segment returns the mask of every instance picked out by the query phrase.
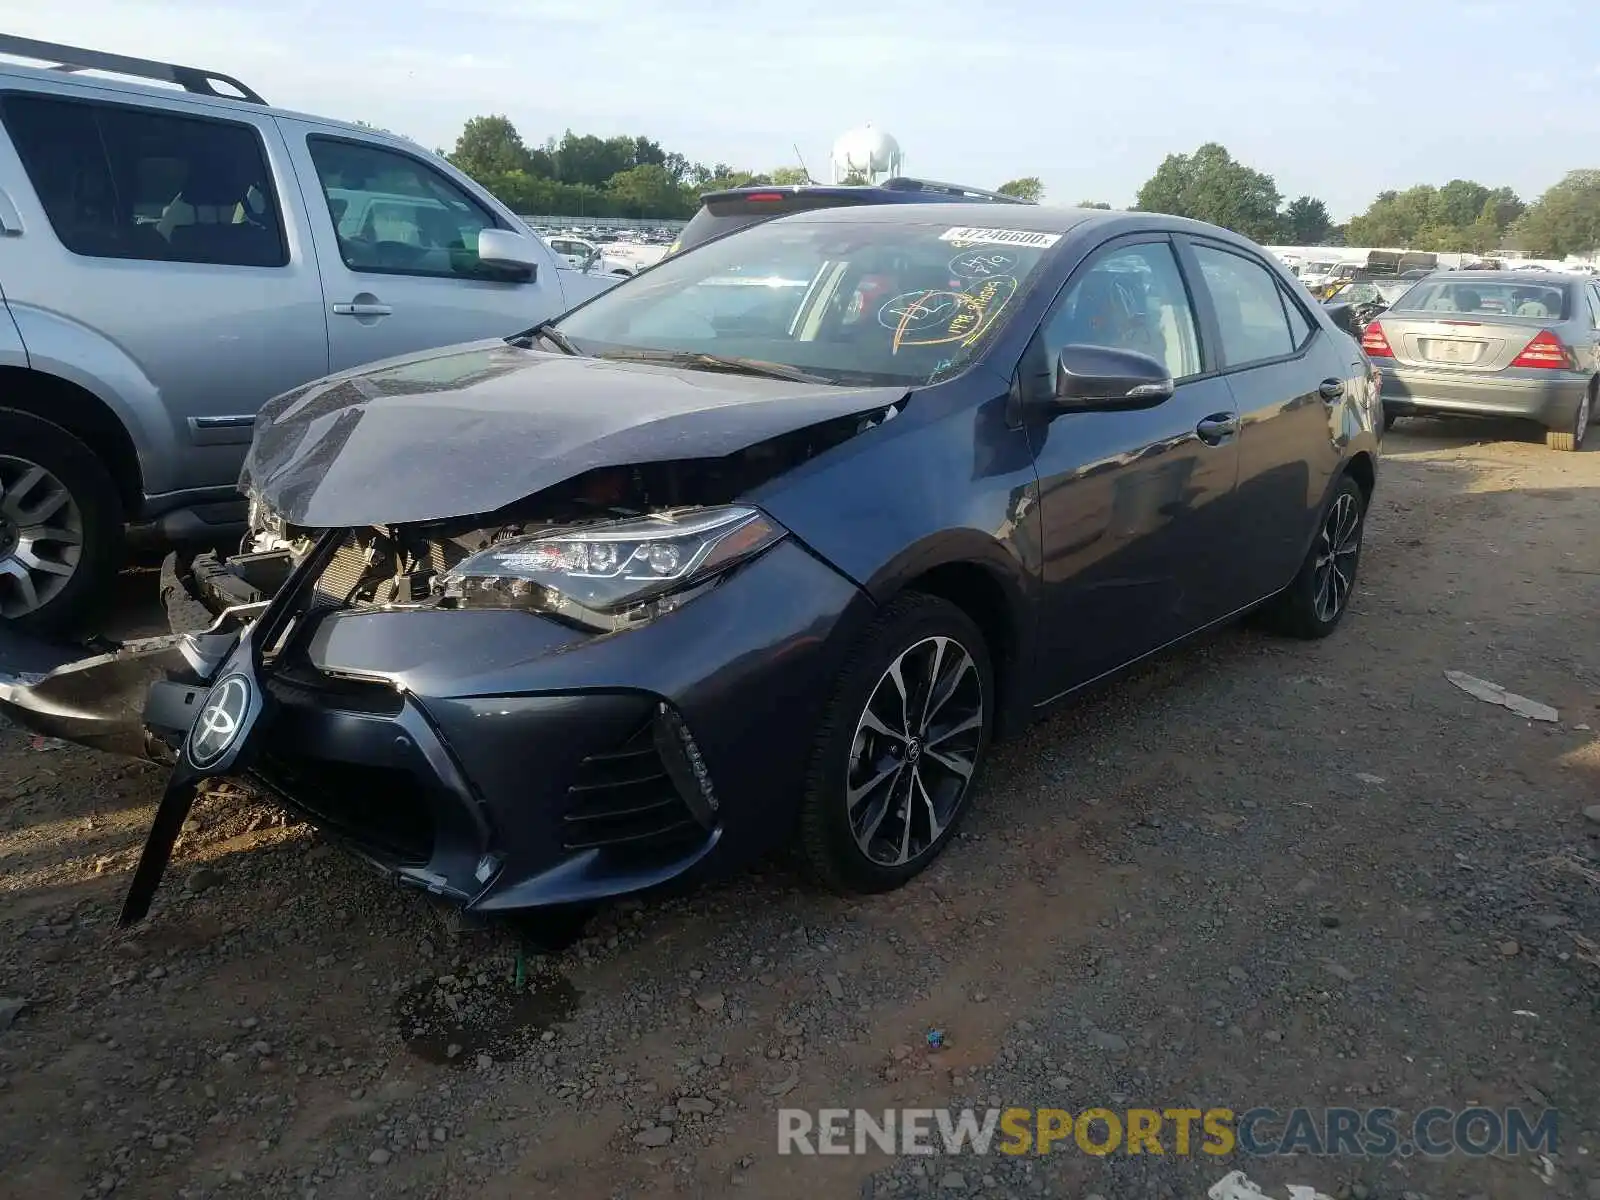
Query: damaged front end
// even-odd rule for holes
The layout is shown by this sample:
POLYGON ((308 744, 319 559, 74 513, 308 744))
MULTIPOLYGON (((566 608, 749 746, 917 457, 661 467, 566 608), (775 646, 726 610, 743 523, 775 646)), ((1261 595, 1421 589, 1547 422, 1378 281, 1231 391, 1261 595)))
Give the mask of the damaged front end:
MULTIPOLYGON (((716 457, 596 467, 489 514, 330 529, 297 527, 252 495, 251 531, 239 555, 166 563, 162 586, 175 633, 0 678, 0 707, 31 728, 99 748, 176 763, 125 902, 124 924, 145 916, 202 779, 225 774, 243 778, 401 881, 482 912, 589 901, 673 879, 706 858, 723 834, 718 795, 698 733, 696 705, 732 703, 727 687, 683 691, 709 653, 654 625, 661 616, 724 587, 755 557, 775 559, 771 581, 739 581, 729 612, 793 610, 794 646, 774 659, 789 671, 814 654, 818 622, 854 601, 856 588, 789 540, 786 530, 743 499, 766 482, 896 416, 904 402, 829 420, 716 457), (604 646, 622 631, 643 631, 619 651, 604 646)), ((715 651, 747 665, 753 651, 729 636, 715 651)), ((779 771, 798 778, 799 760, 779 771)))

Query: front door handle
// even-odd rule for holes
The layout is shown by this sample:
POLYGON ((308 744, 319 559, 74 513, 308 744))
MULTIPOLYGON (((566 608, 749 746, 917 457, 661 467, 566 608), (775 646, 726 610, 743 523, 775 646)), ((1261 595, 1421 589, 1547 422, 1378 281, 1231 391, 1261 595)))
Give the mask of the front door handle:
POLYGON ((1196 431, 1200 439, 1208 445, 1218 445, 1238 433, 1240 427, 1239 416, 1234 413, 1219 413, 1204 418, 1197 423, 1196 431))
POLYGON ((1324 400, 1331 401, 1339 399, 1344 393, 1344 381, 1336 378, 1329 378, 1321 382, 1318 389, 1319 393, 1324 400))
POLYGON ((332 312, 337 315, 359 316, 386 316, 392 313, 392 307, 386 304, 371 302, 347 302, 332 304, 332 312))

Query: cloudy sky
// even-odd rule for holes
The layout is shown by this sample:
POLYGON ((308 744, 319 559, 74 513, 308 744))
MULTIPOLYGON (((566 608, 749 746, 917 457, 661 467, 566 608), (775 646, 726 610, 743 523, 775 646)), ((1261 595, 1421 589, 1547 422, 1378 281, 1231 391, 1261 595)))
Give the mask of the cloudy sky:
POLYGON ((565 131, 646 134, 691 158, 759 169, 793 163, 795 143, 814 174, 822 176, 834 137, 867 121, 899 138, 910 173, 990 187, 1020 175, 1040 175, 1054 201, 1101 200, 1125 206, 1166 154, 1215 140, 1276 179, 1285 195, 1320 195, 1339 219, 1364 208, 1377 190, 1463 176, 1532 197, 1576 166, 1600 166, 1600 28, 1577 0, 1390 0, 1383 4, 1297 0, 1115 0, 1111 3, 924 0, 743 0, 150 0, 0 0, 0 27, 13 33, 211 68, 238 76, 277 105, 388 127, 432 147, 452 145, 464 119, 479 113, 506 113, 531 143, 565 131))

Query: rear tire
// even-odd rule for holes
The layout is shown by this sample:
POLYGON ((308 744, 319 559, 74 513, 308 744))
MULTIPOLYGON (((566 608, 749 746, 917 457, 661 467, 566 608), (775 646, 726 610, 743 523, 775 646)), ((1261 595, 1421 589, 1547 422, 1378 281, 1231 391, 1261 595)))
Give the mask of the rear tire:
POLYGON ((66 429, 30 414, 0 408, 0 618, 7 628, 38 634, 81 632, 105 608, 111 583, 122 563, 125 512, 111 475, 91 449, 66 429))
POLYGON ((1574 418, 1572 427, 1565 431, 1547 430, 1545 436, 1547 448, 1554 451, 1575 452, 1582 448, 1589 425, 1595 388, 1591 386, 1584 394, 1574 418))
POLYGON ((1331 498, 1303 564, 1290 586, 1271 600, 1262 611, 1262 624, 1283 635, 1309 640, 1326 637, 1336 629, 1347 610, 1356 582, 1366 514, 1366 498, 1357 481, 1347 475, 1341 479, 1331 498))
POLYGON ((981 631, 964 611, 942 598, 909 592, 885 607, 852 649, 816 736, 799 820, 799 852, 808 873, 824 886, 842 893, 871 894, 897 888, 927 867, 945 849, 965 815, 988 747, 996 701, 990 655, 981 631))

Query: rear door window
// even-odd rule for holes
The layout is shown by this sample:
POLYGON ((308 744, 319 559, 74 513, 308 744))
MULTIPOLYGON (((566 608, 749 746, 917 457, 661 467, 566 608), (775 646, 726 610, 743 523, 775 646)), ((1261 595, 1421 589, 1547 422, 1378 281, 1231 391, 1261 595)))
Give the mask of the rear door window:
POLYGON ((1244 256, 1218 247, 1196 243, 1193 248, 1218 319, 1223 361, 1230 368, 1287 356, 1297 349, 1280 290, 1273 274, 1263 265, 1244 256))
POLYGON ((95 103, 37 95, 10 94, 3 101, 3 120, 55 233, 67 250, 84 256, 278 268, 288 263, 276 191, 258 131, 248 124, 180 115, 161 110, 95 103))

